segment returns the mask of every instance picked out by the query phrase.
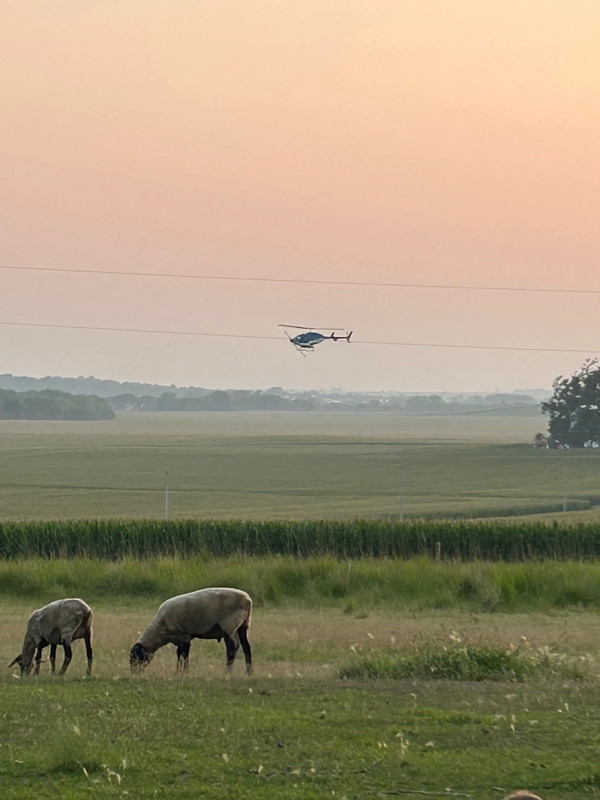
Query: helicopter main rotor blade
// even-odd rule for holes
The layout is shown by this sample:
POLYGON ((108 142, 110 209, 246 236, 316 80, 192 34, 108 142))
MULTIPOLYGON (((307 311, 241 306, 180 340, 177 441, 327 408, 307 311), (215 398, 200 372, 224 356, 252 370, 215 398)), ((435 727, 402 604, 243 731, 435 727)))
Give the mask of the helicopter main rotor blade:
POLYGON ((336 328, 316 326, 310 327, 305 326, 289 325, 280 324, 277 326, 287 328, 292 328, 317 332, 321 330, 334 331, 343 330, 343 328, 339 327, 336 328))

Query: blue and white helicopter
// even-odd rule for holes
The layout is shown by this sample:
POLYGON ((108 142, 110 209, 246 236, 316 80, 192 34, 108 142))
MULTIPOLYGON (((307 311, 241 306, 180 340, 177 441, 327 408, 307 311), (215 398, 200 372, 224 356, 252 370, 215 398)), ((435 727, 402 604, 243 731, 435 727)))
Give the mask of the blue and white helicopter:
POLYGON ((291 344, 303 355, 308 351, 314 351, 315 346, 326 340, 338 341, 343 340, 350 342, 353 331, 347 332, 344 334, 338 334, 337 331, 343 330, 339 328, 325 328, 320 330, 331 331, 328 335, 307 327, 292 325, 281 325, 278 327, 298 329, 306 332, 290 336, 287 330, 285 331, 291 344))

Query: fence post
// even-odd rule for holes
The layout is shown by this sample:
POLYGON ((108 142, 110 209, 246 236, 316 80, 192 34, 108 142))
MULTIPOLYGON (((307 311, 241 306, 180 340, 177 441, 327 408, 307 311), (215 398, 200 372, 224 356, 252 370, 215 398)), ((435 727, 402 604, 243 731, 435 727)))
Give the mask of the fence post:
POLYGON ((169 516, 169 500, 168 477, 168 469, 165 474, 165 520, 168 520, 169 516))

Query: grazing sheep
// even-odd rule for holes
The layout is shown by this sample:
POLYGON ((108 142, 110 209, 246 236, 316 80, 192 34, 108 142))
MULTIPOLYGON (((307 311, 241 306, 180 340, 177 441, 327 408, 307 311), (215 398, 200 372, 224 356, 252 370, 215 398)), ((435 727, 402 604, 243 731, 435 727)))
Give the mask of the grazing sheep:
POLYGON ((33 612, 29 618, 22 651, 9 665, 19 664, 22 675, 30 675, 34 653, 36 651, 34 675, 39 673, 43 649, 50 644, 50 653, 51 673, 55 672, 56 651, 58 645, 62 645, 64 652, 64 659, 60 672, 61 676, 65 673, 72 657, 71 642, 82 637, 85 641, 87 656, 87 674, 91 675, 92 663, 92 609, 82 599, 70 598, 55 601, 33 612))
POLYGON ((240 643, 244 653, 247 673, 251 673, 251 649, 247 637, 247 631, 250 626, 252 605, 252 600, 246 592, 233 588, 208 588, 169 598, 160 606, 155 616, 132 647, 130 653, 131 668, 142 668, 148 664, 156 650, 170 642, 177 646, 177 668, 188 669, 190 644, 193 638, 225 640, 227 659, 227 668, 231 669, 240 643))

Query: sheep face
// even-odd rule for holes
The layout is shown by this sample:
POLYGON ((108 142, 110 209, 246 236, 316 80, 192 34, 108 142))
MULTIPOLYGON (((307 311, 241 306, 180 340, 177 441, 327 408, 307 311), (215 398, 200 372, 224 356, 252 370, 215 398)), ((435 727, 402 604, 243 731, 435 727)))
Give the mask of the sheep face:
POLYGON ((130 662, 132 670, 143 670, 153 658, 153 654, 140 643, 136 643, 131 649, 130 654, 130 662))
POLYGON ((15 664, 19 664, 21 675, 29 675, 31 671, 33 663, 33 658, 30 658, 27 663, 23 658, 23 654, 21 653, 9 664, 9 668, 15 664))

